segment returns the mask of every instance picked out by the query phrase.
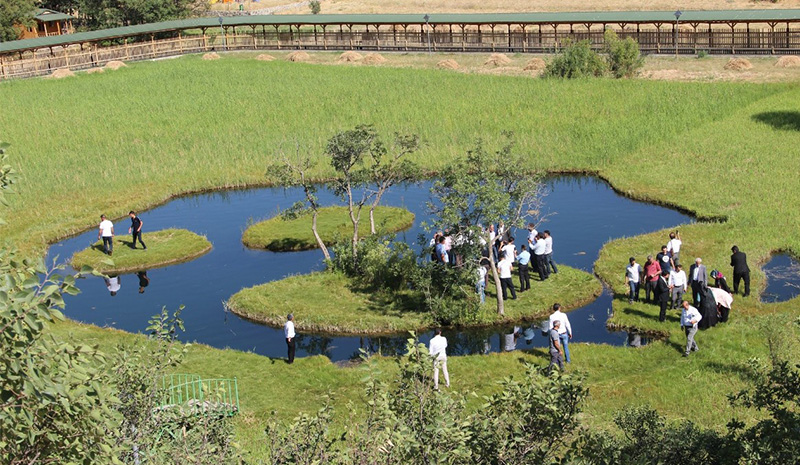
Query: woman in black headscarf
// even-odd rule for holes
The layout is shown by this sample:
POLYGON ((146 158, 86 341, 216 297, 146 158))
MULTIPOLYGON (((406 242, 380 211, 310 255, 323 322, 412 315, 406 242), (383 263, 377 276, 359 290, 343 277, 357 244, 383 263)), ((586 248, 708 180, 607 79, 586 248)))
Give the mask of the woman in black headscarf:
POLYGON ((716 325, 718 321, 718 316, 716 300, 710 288, 704 287, 701 291, 701 300, 700 307, 698 309, 702 316, 702 318, 698 325, 698 329, 706 329, 716 325))

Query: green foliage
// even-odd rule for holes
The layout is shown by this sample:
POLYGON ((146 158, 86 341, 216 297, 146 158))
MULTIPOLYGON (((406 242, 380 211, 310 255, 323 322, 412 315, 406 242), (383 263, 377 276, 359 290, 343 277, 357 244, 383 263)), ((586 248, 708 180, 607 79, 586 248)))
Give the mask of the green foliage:
POLYGON ((604 75, 607 70, 607 65, 600 55, 591 49, 591 43, 587 40, 568 43, 547 65, 543 74, 544 77, 557 77, 570 79, 592 77, 598 77, 604 75))
POLYGON ((473 266, 453 267, 423 259, 412 275, 413 288, 423 293, 426 308, 430 313, 433 321, 443 326, 458 325, 470 325, 478 322, 479 301, 476 296, 474 284, 476 273, 473 266))
POLYGON ((0 42, 16 40, 20 38, 21 31, 18 26, 26 27, 36 25, 33 18, 35 9, 35 5, 33 0, 2 0, 0 3, 0 42))
MULTIPOLYGON (((8 200, 6 199, 6 195, 14 193, 12 185, 16 183, 18 176, 16 172, 11 165, 7 164, 8 155, 6 152, 9 144, 0 140, 0 205, 8 206, 8 200)), ((6 223, 0 215, 0 225, 4 225, 6 223)))
POLYGON ((340 242, 333 247, 333 257, 328 263, 329 269, 336 272, 340 272, 355 279, 359 283, 374 291, 387 290, 395 291, 407 288, 416 267, 416 256, 412 249, 403 241, 395 241, 395 236, 385 237, 374 235, 365 238, 358 242, 357 248, 358 262, 354 264, 350 258, 352 246, 350 242, 340 242))
POLYGON ((634 39, 629 37, 623 40, 619 39, 615 31, 609 28, 604 32, 604 46, 609 70, 614 77, 619 78, 625 77, 627 78, 634 77, 644 65, 644 59, 641 55, 638 44, 634 39))
POLYGON ((315 15, 319 14, 321 11, 321 5, 319 0, 310 0, 309 3, 309 7, 312 14, 315 15))
POLYGON ((697 58, 700 59, 707 58, 709 54, 708 55, 708 51, 704 50, 698 50, 697 54, 697 58))
POLYGON ((90 29, 100 29, 150 23, 196 16, 208 9, 208 0, 175 0, 171 1, 151 0, 78 0, 76 6, 82 22, 90 29))

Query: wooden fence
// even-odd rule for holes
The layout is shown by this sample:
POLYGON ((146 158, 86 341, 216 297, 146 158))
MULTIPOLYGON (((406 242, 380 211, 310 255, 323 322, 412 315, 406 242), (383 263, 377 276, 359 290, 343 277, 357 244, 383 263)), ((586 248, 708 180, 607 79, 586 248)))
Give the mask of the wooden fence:
MULTIPOLYGON (((111 60, 132 61, 154 59, 192 53, 229 50, 353 50, 380 51, 496 52, 554 53, 571 41, 589 40, 593 48, 600 49, 604 43, 602 30, 561 30, 551 27, 533 27, 486 31, 439 26, 435 31, 395 27, 391 30, 365 31, 347 30, 258 31, 254 28, 246 33, 239 31, 227 34, 179 35, 171 38, 130 41, 126 39, 124 43, 96 43, 47 48, 30 51, 0 55, 0 79, 20 78, 46 75, 58 69, 78 70, 102 66, 111 60)), ((693 54, 702 51, 711 54, 800 54, 800 29, 741 30, 707 29, 679 29, 677 33, 671 28, 644 30, 628 28, 616 31, 621 38, 630 37, 638 41, 642 53, 693 54)))

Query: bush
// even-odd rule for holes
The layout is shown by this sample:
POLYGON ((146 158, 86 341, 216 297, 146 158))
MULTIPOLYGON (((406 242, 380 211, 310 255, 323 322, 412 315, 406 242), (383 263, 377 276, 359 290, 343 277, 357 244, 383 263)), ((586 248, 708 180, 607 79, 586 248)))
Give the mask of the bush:
POLYGON ((588 40, 570 43, 555 57, 550 62, 545 69, 543 76, 548 77, 574 78, 597 77, 604 75, 607 70, 607 66, 599 54, 592 50, 588 40))
POLYGON ((361 284, 371 289, 378 290, 399 290, 408 287, 417 266, 414 251, 403 241, 394 241, 394 237, 382 238, 376 235, 372 235, 364 238, 358 242, 357 251, 358 262, 354 263, 352 259, 352 242, 343 240, 332 247, 332 257, 328 264, 329 270, 341 272, 348 276, 357 280, 361 284))
POLYGON ((309 3, 309 7, 311 11, 312 14, 315 15, 319 14, 321 11, 321 5, 319 0, 310 0, 309 3))
POLYGON ((638 43, 633 38, 627 38, 623 40, 619 39, 615 31, 611 29, 607 29, 604 35, 605 49, 609 70, 617 78, 627 77, 629 78, 635 76, 644 64, 644 58, 641 56, 638 43))

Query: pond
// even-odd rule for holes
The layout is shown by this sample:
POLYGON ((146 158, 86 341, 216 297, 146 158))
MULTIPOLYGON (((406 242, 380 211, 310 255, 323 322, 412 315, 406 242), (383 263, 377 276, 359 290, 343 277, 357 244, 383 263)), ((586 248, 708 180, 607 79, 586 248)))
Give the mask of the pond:
POLYGON ((767 278, 767 287, 761 295, 761 301, 770 303, 787 301, 800 295, 800 262, 786 254, 776 254, 762 268, 767 278))
MULTIPOLYGON (((206 236, 213 244, 212 252, 191 262, 147 271, 149 284, 141 294, 137 274, 120 275, 120 290, 112 297, 101 278, 90 277, 80 282, 81 294, 66 297, 66 316, 78 321, 135 332, 144 332, 149 317, 165 306, 172 311, 184 304, 185 341, 194 341, 219 348, 231 348, 273 357, 285 357, 286 349, 282 331, 245 320, 225 311, 222 303, 242 288, 324 268, 319 250, 279 253, 245 248, 241 242, 242 233, 251 223, 274 216, 282 208, 287 208, 302 197, 299 189, 260 188, 206 193, 179 198, 140 214, 144 222, 144 240, 148 232, 173 227, 187 229, 206 236)), ((590 272, 602 245, 610 239, 641 234, 694 221, 690 217, 673 210, 629 199, 617 194, 603 181, 589 176, 559 176, 546 180, 550 193, 546 198, 543 213, 552 213, 539 229, 549 229, 554 239, 554 261, 590 272)), ((297 355, 324 354, 334 361, 346 360, 358 355, 360 348, 392 354, 403 348, 407 335, 392 337, 343 337, 319 335, 299 335, 297 355)), ((592 303, 570 313, 575 342, 628 345, 628 333, 607 331, 605 324, 611 310, 612 295, 607 291, 592 303)), ((385 195, 383 204, 407 208, 417 215, 413 227, 398 234, 397 239, 415 244, 419 234, 424 232, 420 225, 428 216, 424 207, 429 198, 430 182, 397 186, 385 195)), ((454 355, 511 349, 515 344, 506 344, 507 334, 513 334, 514 328, 499 327, 448 333, 454 355)), ((63 261, 96 241, 96 230, 92 230, 52 245, 48 254, 51 261, 56 255, 63 261)), ((529 346, 523 336, 515 340, 517 348, 546 346, 546 339, 537 331, 529 346)), ((322 190, 319 195, 323 204, 333 204, 336 200, 330 192, 322 190)), ((130 222, 127 218, 116 222, 117 231, 127 231, 130 222)), ((644 342, 632 336, 632 345, 644 342)), ((432 335, 426 334, 420 338, 425 343, 432 335)), ((620 277, 626 264, 621 263, 620 277)))

